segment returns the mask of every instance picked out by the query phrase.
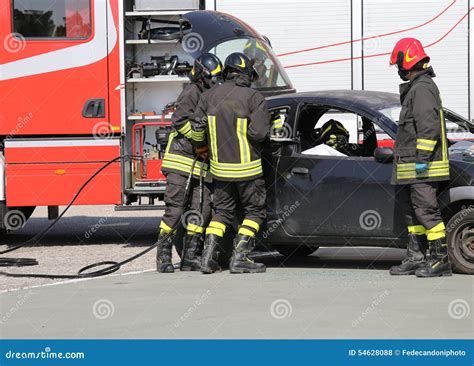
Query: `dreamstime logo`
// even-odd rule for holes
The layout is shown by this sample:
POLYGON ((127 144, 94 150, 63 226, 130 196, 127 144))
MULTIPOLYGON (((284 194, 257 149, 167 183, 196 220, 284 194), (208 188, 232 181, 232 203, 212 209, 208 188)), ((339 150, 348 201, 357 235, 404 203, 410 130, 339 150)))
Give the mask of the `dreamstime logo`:
POLYGON ((16 313, 23 307, 28 300, 34 293, 30 289, 30 291, 24 294, 19 294, 17 298, 18 298, 17 302, 12 306, 7 310, 9 311, 4 312, 0 318, 0 324, 4 324, 5 323, 16 313))
POLYGON ((204 43, 203 39, 201 35, 197 33, 192 32, 187 34, 183 37, 182 44, 183 49, 185 52, 192 53, 197 52, 202 50, 204 43))
POLYGON ((370 304, 357 318, 352 321, 352 327, 356 327, 364 321, 366 317, 370 314, 380 305, 381 305, 390 294, 390 291, 386 290, 383 291, 383 292, 376 296, 375 295, 373 300, 370 304))
POLYGON ((4 38, 4 47, 7 52, 11 53, 15 53, 20 52, 24 50, 26 46, 25 38, 21 34, 17 33, 11 33, 4 38))
POLYGON ((263 233, 262 235, 265 240, 289 218, 300 205, 300 201, 296 201, 290 206, 286 205, 283 207, 284 211, 281 215, 279 215, 278 219, 270 221, 267 224, 267 228, 263 233))
POLYGON ((362 229, 369 231, 371 231, 380 228, 382 221, 382 219, 379 213, 375 210, 367 210, 363 212, 362 213, 359 218, 359 223, 362 229))
POLYGON ((6 139, 10 139, 19 133, 31 120, 34 116, 32 112, 29 113, 23 117, 21 117, 21 116, 17 118, 17 123, 13 129, 10 132, 8 136, 6 136, 6 139))
POLYGON ((113 303, 109 300, 105 299, 101 299, 97 301, 93 304, 93 306, 92 311, 94 316, 98 319, 103 320, 113 316, 114 312, 114 307, 113 303))
POLYGON ((278 127, 272 126, 270 133, 271 138, 291 138, 293 135, 292 127, 288 124, 284 123, 282 127, 278 127))
POLYGON ((372 36, 370 36, 365 38, 362 42, 363 42, 363 50, 365 54, 370 54, 379 51, 381 47, 381 44, 380 37, 372 36))
POLYGON ((4 227, 9 231, 13 231, 18 230, 24 227, 26 223, 26 218, 25 214, 21 211, 17 210, 13 210, 8 212, 7 213, 4 217, 4 227))
POLYGON ((86 231, 85 235, 84 235, 86 239, 90 239, 106 222, 107 222, 108 218, 106 217, 101 217, 98 222, 92 226, 91 227, 88 231, 86 231))
POLYGON ((452 301, 451 301, 449 305, 448 306, 448 313, 450 317, 456 320, 457 320, 469 317, 470 311, 470 306, 468 302, 466 300, 462 299, 456 299, 452 301))
POLYGON ((286 318, 291 317, 292 313, 292 306, 290 302, 288 300, 284 299, 277 299, 271 304, 270 309, 270 313, 273 318, 280 320, 286 318))
POLYGON ((210 296, 212 291, 208 290, 200 296, 196 297, 196 299, 192 305, 187 310, 174 324, 175 328, 178 328, 195 313, 201 305, 205 303, 210 296))
POLYGON ((463 206, 462 207, 462 211, 460 211, 460 215, 454 218, 454 221, 450 220, 450 224, 447 226, 446 230, 448 233, 454 230, 457 226, 461 224, 468 215, 473 212, 474 208, 474 206, 470 205, 469 207, 463 206))
POLYGON ((96 124, 95 124, 93 128, 93 133, 94 139, 109 139, 113 137, 113 133, 111 130, 108 122, 100 122, 96 124))
POLYGON ((195 210, 189 210, 183 214, 181 218, 181 222, 184 228, 187 229, 191 229, 191 226, 195 226, 202 227, 204 222, 203 216, 202 215, 199 211, 195 210))

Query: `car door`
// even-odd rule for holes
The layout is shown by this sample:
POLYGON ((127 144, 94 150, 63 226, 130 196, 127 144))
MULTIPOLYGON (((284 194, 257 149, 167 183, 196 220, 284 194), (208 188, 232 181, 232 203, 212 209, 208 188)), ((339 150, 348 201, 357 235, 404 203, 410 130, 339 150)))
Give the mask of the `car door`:
POLYGON ((310 237, 324 236, 351 237, 397 237, 404 232, 403 216, 399 214, 400 206, 395 186, 390 185, 392 163, 384 164, 377 162, 371 157, 348 157, 308 155, 295 152, 286 156, 281 156, 278 163, 275 195, 277 211, 283 212, 293 205, 297 205, 297 209, 285 219, 282 225, 288 235, 310 237))

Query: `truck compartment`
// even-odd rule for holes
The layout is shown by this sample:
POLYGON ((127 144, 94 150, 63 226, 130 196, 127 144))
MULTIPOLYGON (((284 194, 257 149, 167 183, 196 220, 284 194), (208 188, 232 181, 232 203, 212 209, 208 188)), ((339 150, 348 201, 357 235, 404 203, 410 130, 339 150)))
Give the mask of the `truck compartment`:
MULTIPOLYGON (((51 140, 26 139, 5 141, 6 183, 6 200, 8 206, 42 206, 67 205, 87 180, 110 160, 120 156, 120 139, 103 140, 85 139, 51 140)), ((116 161, 99 173, 81 193, 74 204, 86 205, 99 204, 121 204, 121 163, 116 161)))

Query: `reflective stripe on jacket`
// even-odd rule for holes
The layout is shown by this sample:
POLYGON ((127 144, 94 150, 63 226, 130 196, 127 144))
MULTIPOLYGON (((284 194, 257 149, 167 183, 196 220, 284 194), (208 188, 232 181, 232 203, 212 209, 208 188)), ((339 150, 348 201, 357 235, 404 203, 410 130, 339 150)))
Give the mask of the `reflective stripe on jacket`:
POLYGON ((255 179, 263 175, 261 156, 261 143, 268 137, 271 125, 270 117, 265 99, 261 93, 251 88, 248 79, 242 76, 233 76, 223 84, 203 93, 193 123, 193 131, 192 138, 198 146, 203 145, 206 133, 208 137, 210 156, 210 170, 213 178, 220 180, 242 181, 255 179))
MULTIPOLYGON (((171 172, 188 176, 191 171, 195 157, 194 148, 190 140, 192 133, 191 123, 190 120, 198 104, 203 89, 195 83, 190 83, 185 86, 178 98, 176 103, 177 107, 172 117, 172 124, 173 130, 169 137, 162 164, 162 170, 164 173, 171 172)), ((208 169, 208 164, 202 162, 198 160, 194 166, 193 174, 199 176, 202 163, 203 165, 203 176, 206 176, 208 169)))
POLYGON ((417 74, 412 81, 400 85, 400 95, 402 107, 400 114, 399 125, 394 150, 395 159, 392 180, 392 184, 405 184, 449 180, 449 167, 448 146, 446 134, 446 128, 439 90, 432 79, 435 75, 431 67, 417 74), (428 163, 428 170, 420 174, 416 173, 415 163, 428 163))

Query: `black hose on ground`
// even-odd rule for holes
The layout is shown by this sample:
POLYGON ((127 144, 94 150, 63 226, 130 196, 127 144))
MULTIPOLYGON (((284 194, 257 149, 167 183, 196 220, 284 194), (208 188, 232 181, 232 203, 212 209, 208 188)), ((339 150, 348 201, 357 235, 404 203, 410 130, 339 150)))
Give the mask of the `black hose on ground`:
MULTIPOLYGON (((120 262, 114 261, 103 261, 85 266, 79 270, 76 275, 55 274, 13 273, 0 271, 0 275, 19 278, 24 277, 46 278, 55 279, 77 279, 98 277, 111 274, 117 271, 124 265, 146 254, 158 246, 158 241, 151 246, 135 255, 120 262), (89 271, 101 267, 106 267, 92 271, 89 271)), ((30 244, 35 245, 39 244, 40 240, 54 227, 75 202, 80 194, 93 179, 109 166, 115 162, 122 160, 141 160, 140 156, 129 155, 116 157, 105 164, 92 175, 80 188, 76 193, 71 201, 61 213, 48 227, 25 242, 16 246, 0 252, 0 254, 6 254, 17 250, 30 244)), ((18 267, 39 265, 38 261, 34 258, 16 258, 0 257, 0 267, 18 267)), ((191 185, 187 183, 185 193, 185 202, 187 202, 188 192, 191 185)), ((193 170, 191 170, 189 181, 192 176, 193 170)), ((161 239, 165 240, 169 234, 168 234, 161 239)), ((193 162, 193 168, 197 159, 193 162)), ((176 226, 173 230, 178 228, 176 226)))

